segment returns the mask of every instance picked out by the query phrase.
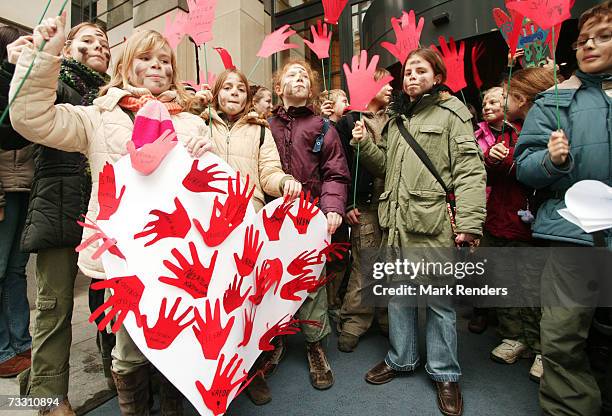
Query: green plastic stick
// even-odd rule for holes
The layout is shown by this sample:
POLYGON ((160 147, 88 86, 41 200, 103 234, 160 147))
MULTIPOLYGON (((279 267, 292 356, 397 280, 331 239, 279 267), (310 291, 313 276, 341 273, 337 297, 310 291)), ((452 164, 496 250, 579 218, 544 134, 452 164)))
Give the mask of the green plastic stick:
POLYGON ((552 47, 553 61, 554 83, 555 90, 556 108, 557 130, 560 130, 560 116, 559 103, 558 88, 557 69, 556 60, 555 37, 555 28, 553 24, 552 31, 552 47))
POLYGON ((37 25, 40 25, 51 3, 51 0, 48 0, 47 4, 42 14, 41 15, 40 19, 38 21, 37 25))
POLYGON ((324 91, 327 91, 326 81, 325 72, 324 63, 324 59, 321 59, 322 73, 324 87, 324 91))
MULTIPOLYGON (((330 41, 330 49, 328 65, 328 76, 330 90, 332 87, 331 71, 332 65, 332 57, 333 29, 333 25, 329 25, 330 41)), ((330 92, 328 89, 328 101, 330 98, 330 92)), ((325 76, 324 72, 323 74, 323 78, 325 76)))
MULTIPOLYGON (((203 44, 204 50, 204 60, 205 62, 206 80, 208 84, 208 64, 207 60, 206 43, 203 44)), ((211 103, 208 103, 209 123, 210 132, 211 138, 212 140, 212 127, 213 119, 212 121, 211 103)))
POLYGON ((467 102, 464 95, 463 90, 464 89, 460 90, 463 101, 466 106, 467 106, 467 102))
MULTIPOLYGON (((355 162, 355 175, 353 189, 353 205, 355 209, 356 207, 356 198, 357 188, 358 180, 357 182, 358 176, 359 161, 360 153, 360 142, 357 142, 357 150, 355 162)), ((360 112, 359 115, 359 121, 362 121, 362 112, 360 112)))
POLYGON ((250 80, 251 77, 260 63, 262 59, 263 58, 259 57, 258 58, 256 62, 251 70, 247 76, 247 80, 250 80))
POLYGON ((504 109, 503 115, 504 115, 501 134, 499 138, 502 138, 504 133, 507 117, 507 111, 508 97, 510 94, 510 82, 512 75, 513 66, 511 64, 509 71, 508 81, 504 103, 504 109))

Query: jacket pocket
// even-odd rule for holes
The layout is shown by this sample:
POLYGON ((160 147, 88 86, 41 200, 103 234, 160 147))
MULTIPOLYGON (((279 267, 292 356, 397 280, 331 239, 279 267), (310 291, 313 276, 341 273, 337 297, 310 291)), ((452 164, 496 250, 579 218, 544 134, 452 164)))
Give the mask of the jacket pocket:
POLYGON ((411 228, 409 232, 426 235, 437 235, 441 233, 444 223, 447 219, 446 199, 444 193, 440 192, 424 190, 408 190, 409 198, 407 214, 410 220, 411 228))
POLYGON ((476 154, 480 153, 478 145, 474 137, 456 137, 455 140, 458 150, 460 154, 476 154))
POLYGON ((36 307, 39 312, 39 319, 36 320, 36 327, 42 329, 48 329, 53 328, 57 326, 58 318, 56 310, 55 312, 57 301, 56 297, 38 295, 39 296, 36 302, 36 307))
POLYGON ((378 212, 379 222, 381 229, 388 229, 390 221, 390 215, 393 214, 389 212, 390 210, 390 204, 389 197, 392 191, 385 191, 380 195, 379 199, 378 212))

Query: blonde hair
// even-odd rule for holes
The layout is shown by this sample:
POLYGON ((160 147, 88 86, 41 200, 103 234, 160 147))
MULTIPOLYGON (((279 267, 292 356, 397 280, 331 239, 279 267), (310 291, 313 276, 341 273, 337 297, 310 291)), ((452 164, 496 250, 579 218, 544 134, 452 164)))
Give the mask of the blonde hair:
POLYGON ((282 78, 289 68, 294 65, 299 65, 303 66, 307 73, 309 77, 311 86, 310 92, 311 94, 308 103, 311 103, 314 98, 318 96, 319 90, 319 77, 318 73, 314 71, 309 63, 303 60, 296 59, 292 59, 287 62, 283 67, 274 74, 273 81, 273 87, 275 88, 281 85, 282 78))
POLYGON ((484 92, 483 97, 483 102, 485 101, 487 96, 491 95, 496 94, 503 98, 503 88, 498 86, 490 88, 484 92))
POLYGON ((166 47, 170 50, 171 63, 173 71, 170 89, 177 92, 179 104, 183 105, 189 101, 189 95, 185 90, 179 81, 175 53, 165 38, 159 32, 152 30, 142 30, 133 33, 127 40, 123 50, 113 66, 112 76, 108 84, 100 89, 100 96, 107 94, 110 88, 115 87, 124 89, 128 87, 129 83, 129 74, 133 62, 139 54, 148 52, 166 47))
MULTIPOLYGON (((538 94, 554 86, 555 82, 553 69, 541 67, 534 67, 532 68, 526 68, 515 72, 510 80, 510 94, 516 97, 519 95, 523 96, 527 102, 527 106, 530 108, 538 94)), ((562 82, 564 80, 562 76, 558 76, 558 82, 562 82)))
POLYGON ((329 100, 335 104, 339 98, 344 97, 348 98, 346 93, 340 89, 333 89, 328 91, 326 90, 321 92, 318 96, 313 102, 313 104, 317 113, 320 114, 322 105, 324 101, 329 100))

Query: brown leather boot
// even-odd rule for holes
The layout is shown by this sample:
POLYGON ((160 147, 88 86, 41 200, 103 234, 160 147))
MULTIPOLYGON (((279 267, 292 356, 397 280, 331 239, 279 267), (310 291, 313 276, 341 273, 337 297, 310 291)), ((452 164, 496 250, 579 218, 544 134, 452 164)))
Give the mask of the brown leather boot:
POLYGON ((122 416, 149 416, 149 365, 142 365, 133 372, 128 374, 121 375, 114 372, 112 374, 115 383, 120 411, 122 416))
POLYGON ((246 389, 246 394, 255 405, 263 405, 268 403, 272 400, 270 390, 264 377, 260 371, 253 379, 249 384, 246 389))
POLYGON ((334 377, 329 363, 320 341, 319 342, 307 343, 307 358, 308 360, 311 383, 313 387, 319 390, 324 390, 330 388, 334 382, 334 377))
POLYGON ((164 376, 160 372, 159 385, 159 390, 161 413, 162 416, 183 416, 183 396, 177 388, 164 376))

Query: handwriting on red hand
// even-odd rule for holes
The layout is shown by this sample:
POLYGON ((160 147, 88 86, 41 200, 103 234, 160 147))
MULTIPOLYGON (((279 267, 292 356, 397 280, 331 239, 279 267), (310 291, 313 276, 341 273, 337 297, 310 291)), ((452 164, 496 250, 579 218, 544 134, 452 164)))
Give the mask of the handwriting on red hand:
POLYGON ((136 275, 132 276, 118 277, 99 281, 92 284, 91 288, 95 290, 107 289, 108 288, 113 290, 112 294, 106 302, 95 310, 88 319, 90 323, 95 321, 106 309, 112 308, 98 324, 98 330, 103 330, 114 317, 117 317, 112 327, 112 332, 116 333, 120 328, 128 313, 132 312, 136 319, 137 326, 142 328, 142 318, 139 309, 139 305, 144 289, 144 285, 136 275))
POLYGON ((267 58, 277 52, 298 47, 298 44, 285 43, 285 40, 297 33, 295 30, 287 30, 291 26, 287 24, 266 36, 257 54, 258 57, 263 58, 267 58))
POLYGON ((337 257, 337 260, 341 260, 344 258, 344 254, 347 253, 350 247, 350 243, 331 243, 331 244, 327 241, 325 241, 326 246, 318 253, 318 258, 321 262, 324 255, 327 263, 333 261, 333 257, 337 257))
POLYGON ((281 323, 288 316, 285 316, 277 323, 268 329, 262 336, 259 341, 259 349, 262 351, 273 351, 275 347, 272 343, 274 337, 284 335, 291 335, 295 334, 301 330, 298 324, 306 324, 318 327, 322 326, 318 321, 300 320, 290 318, 287 322, 281 323))
POLYGON ((287 268, 287 272, 292 275, 297 276, 303 274, 311 273, 313 269, 307 267, 323 263, 323 261, 319 255, 315 255, 316 250, 314 249, 310 251, 304 251, 291 261, 287 268))
POLYGON ((169 13, 165 15, 165 25, 164 36, 167 40, 171 48, 175 49, 182 40, 185 34, 185 27, 188 20, 188 14, 178 9, 173 21, 169 13))
POLYGON ((121 189, 119 196, 116 198, 116 180, 113 166, 107 162, 106 163, 99 175, 98 190, 99 214, 98 212, 97 220, 107 220, 115 213, 118 208, 126 188, 124 184, 121 189))
POLYGON ((303 39, 303 42, 317 55, 318 59, 323 59, 329 57, 329 50, 331 41, 332 33, 330 30, 328 33, 328 29, 326 25, 322 24, 321 20, 317 20, 317 28, 313 25, 310 27, 313 38, 312 42, 306 39, 303 39))
POLYGON ((259 305, 266 294, 272 286, 275 286, 274 293, 278 290, 283 273, 283 266, 281 260, 277 258, 275 259, 269 259, 264 261, 261 267, 256 269, 255 284, 255 293, 248 298, 254 304, 259 305))
POLYGON ((88 218, 84 219, 89 222, 90 220, 91 224, 79 221, 76 222, 82 227, 92 229, 97 231, 75 248, 76 253, 84 250, 94 242, 100 239, 102 240, 102 245, 100 245, 91 257, 93 260, 97 260, 104 252, 108 250, 112 254, 124 260, 125 260, 125 257, 116 245, 117 241, 114 239, 108 237, 96 224, 96 223, 88 218))
POLYGON ((176 248, 171 251, 172 254, 178 262, 179 267, 168 260, 163 261, 164 266, 170 270, 177 278, 176 279, 163 276, 159 277, 158 281, 183 289, 195 299, 206 297, 208 292, 208 288, 214 269, 218 253, 218 251, 214 252, 211 258, 210 265, 206 268, 201 263, 194 243, 190 241, 189 248, 193 263, 192 265, 176 248))
POLYGON ((367 111, 367 107, 370 102, 378 93, 382 87, 393 80, 393 76, 386 76, 377 81, 374 77, 379 59, 379 55, 374 55, 368 66, 367 57, 367 52, 363 49, 359 56, 353 56, 351 68, 345 63, 343 67, 345 73, 347 85, 349 91, 350 103, 349 109, 357 111, 367 111))
POLYGON ((127 144, 127 150, 130 155, 131 164, 133 168, 144 175, 148 175, 155 171, 165 157, 174 147, 178 143, 176 140, 176 133, 169 130, 166 130, 160 137, 153 142, 144 144, 139 150, 137 150, 133 141, 129 141, 127 144))
POLYGON ((461 40, 459 51, 453 38, 454 37, 450 37, 448 46, 444 37, 445 36, 439 36, 439 41, 442 53, 437 49, 435 45, 431 45, 431 48, 437 51, 441 56, 448 70, 447 79, 445 83, 453 92, 458 92, 467 86, 467 83, 465 79, 464 66, 465 42, 461 40))
POLYGON ((148 326, 146 315, 143 315, 144 324, 143 329, 144 335, 148 348, 160 350, 169 347, 176 338, 183 330, 194 322, 195 317, 193 317, 182 325, 180 323, 191 311, 194 308, 190 305, 178 318, 174 319, 176 313, 182 299, 181 296, 177 298, 173 306, 166 317, 166 312, 167 298, 164 297, 162 300, 157 322, 152 328, 148 326))
POLYGON ((558 24, 571 17, 570 11, 576 0, 523 0, 519 1, 508 2, 506 5, 509 10, 514 11, 525 17, 530 19, 537 23, 543 29, 548 29, 558 24))
POLYGON ((277 206, 269 218, 266 211, 264 208, 263 215, 263 225, 266 232, 267 236, 270 241, 278 241, 281 228, 287 214, 293 205, 294 201, 290 201, 286 197, 281 205, 277 206))
POLYGON ((250 224, 245 233, 243 252, 242 258, 239 257, 237 253, 234 253, 234 259, 240 276, 246 276, 250 274, 255 266, 255 264, 263 246, 263 242, 259 243, 259 229, 254 233, 254 226, 250 224))
POLYGON ((297 301, 302 300, 296 293, 302 291, 306 291, 309 293, 313 293, 326 284, 333 278, 333 274, 323 279, 319 279, 311 274, 310 276, 303 274, 289 281, 282 286, 280 293, 281 298, 286 300, 297 301))
POLYGON ((164 238, 184 238, 187 234, 191 227, 191 222, 185 209, 177 197, 174 201, 176 209, 173 213, 168 213, 158 210, 153 210, 148 214, 158 216, 158 219, 147 223, 142 232, 135 234, 134 239, 145 237, 152 234, 156 234, 154 238, 143 245, 147 247, 164 238))
POLYGON ((247 290, 242 296, 240 292, 244 277, 242 275, 238 281, 238 275, 235 275, 233 282, 225 292, 223 296, 223 304, 225 312, 229 314, 234 310, 243 305, 244 302, 252 288, 251 285, 247 290))
POLYGON ((214 22, 217 0, 187 0, 189 8, 189 20, 186 26, 186 31, 198 46, 211 41, 213 39, 212 26, 214 22))
POLYGON ((297 213, 295 216, 290 212, 287 214, 290 218, 299 234, 306 234, 309 225, 312 218, 319 212, 319 208, 316 206, 320 198, 315 198, 311 204, 310 201, 311 196, 309 191, 306 195, 301 191, 299 204, 297 213))
POLYGON ((244 360, 235 354, 230 360, 226 367, 222 370, 225 359, 225 355, 221 354, 210 390, 205 388, 201 381, 196 381, 196 387, 208 409, 212 411, 214 415, 221 415, 225 413, 227 409, 227 401, 229 396, 233 390, 247 379, 247 372, 243 370, 243 375, 234 381, 232 381, 240 368, 241 368, 244 360))
POLYGON ((424 24, 424 17, 420 18, 417 26, 414 10, 410 10, 409 14, 402 10, 401 20, 394 17, 391 18, 391 22, 396 38, 396 43, 394 44, 387 42, 381 42, 381 46, 389 51, 392 55, 396 57, 401 64, 404 64, 410 52, 418 48, 420 39, 424 24))
POLYGON ((210 182, 226 180, 227 182, 227 176, 220 177, 216 176, 225 172, 213 170, 219 164, 213 164, 208 166, 202 170, 198 170, 198 161, 197 159, 192 162, 192 166, 190 171, 182 182, 183 186, 188 190, 194 192, 215 192, 224 194, 226 193, 222 189, 211 186, 210 182))
POLYGON ((244 324, 243 339, 239 345, 238 343, 238 347, 246 347, 250 340, 252 334, 254 318, 256 313, 256 309, 255 305, 251 303, 250 311, 248 312, 244 308, 244 324))
POLYGON ((205 322, 202 318, 197 309, 194 310, 195 316, 195 324, 192 328, 197 339, 201 346, 203 354, 206 359, 217 359, 221 350, 225 344, 234 323, 235 317, 232 316, 228 321, 225 327, 222 326, 221 320, 220 303, 219 299, 215 300, 214 313, 211 311, 210 300, 207 299, 205 309, 205 322))

